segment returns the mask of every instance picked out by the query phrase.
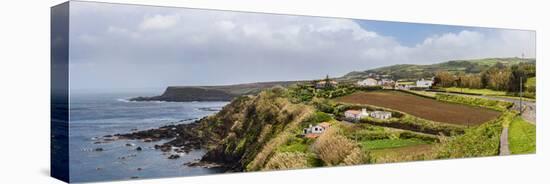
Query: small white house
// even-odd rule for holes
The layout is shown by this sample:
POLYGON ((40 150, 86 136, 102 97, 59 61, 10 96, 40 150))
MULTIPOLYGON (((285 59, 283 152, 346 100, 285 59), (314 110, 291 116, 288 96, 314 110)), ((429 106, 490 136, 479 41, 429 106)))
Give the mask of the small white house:
POLYGON ((395 82, 391 79, 384 78, 378 81, 378 85, 384 86, 385 85, 393 85, 394 83, 395 82))
POLYGON ((421 88, 428 88, 432 86, 433 82, 433 80, 429 80, 422 79, 418 80, 416 82, 416 87, 421 88))
POLYGON ((392 116, 391 112, 383 111, 374 111, 370 113, 370 116, 374 118, 381 119, 387 119, 392 117, 392 116))
POLYGON ((317 126, 313 126, 310 124, 308 128, 304 128, 304 134, 320 134, 324 132, 325 130, 325 128, 321 126, 315 125, 317 126))
POLYGON ((344 112, 344 117, 352 121, 357 121, 363 118, 364 117, 368 117, 369 115, 369 114, 364 107, 361 111, 357 110, 348 110, 344 112))
POLYGON ((376 86, 378 85, 378 81, 376 79, 372 78, 367 78, 367 79, 359 81, 357 83, 358 86, 376 86))
POLYGON ((330 127, 330 124, 326 122, 322 122, 324 123, 319 123, 319 124, 314 126, 310 124, 309 127, 303 129, 303 133, 305 137, 310 138, 316 138, 330 127))

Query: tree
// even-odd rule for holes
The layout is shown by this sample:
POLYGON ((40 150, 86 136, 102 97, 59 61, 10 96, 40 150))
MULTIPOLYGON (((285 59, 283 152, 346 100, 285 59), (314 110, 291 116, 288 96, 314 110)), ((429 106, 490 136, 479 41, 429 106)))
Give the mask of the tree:
POLYGON ((490 89, 503 91, 508 90, 509 81, 510 81, 511 72, 510 68, 505 67, 501 67, 503 66, 502 64, 498 65, 499 63, 496 64, 496 65, 490 68, 485 72, 484 73, 482 77, 482 80, 485 84, 485 88, 489 88, 490 89))
POLYGON ((440 72, 436 72, 434 79, 434 85, 438 87, 450 87, 455 86, 456 81, 456 77, 450 73, 446 71, 438 71, 440 72))
POLYGON ((526 83, 528 77, 525 68, 519 65, 515 65, 511 67, 511 73, 508 85, 508 89, 506 89, 510 92, 519 92, 520 90, 520 88, 524 87, 526 83))

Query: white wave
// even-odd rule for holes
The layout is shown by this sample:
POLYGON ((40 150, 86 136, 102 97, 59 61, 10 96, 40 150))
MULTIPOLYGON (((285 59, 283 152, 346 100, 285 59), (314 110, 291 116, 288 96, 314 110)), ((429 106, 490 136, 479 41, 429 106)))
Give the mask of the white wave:
POLYGON ((128 103, 131 102, 133 102, 126 98, 118 98, 120 99, 117 99, 117 101, 122 102, 128 103))

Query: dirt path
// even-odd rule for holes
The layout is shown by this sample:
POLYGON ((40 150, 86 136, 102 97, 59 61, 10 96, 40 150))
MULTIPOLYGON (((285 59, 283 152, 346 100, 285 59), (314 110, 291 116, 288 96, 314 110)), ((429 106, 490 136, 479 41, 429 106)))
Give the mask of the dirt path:
POLYGON ((504 127, 502 130, 502 133, 500 139, 500 148, 499 155, 510 155, 509 145, 508 140, 508 127, 504 127))

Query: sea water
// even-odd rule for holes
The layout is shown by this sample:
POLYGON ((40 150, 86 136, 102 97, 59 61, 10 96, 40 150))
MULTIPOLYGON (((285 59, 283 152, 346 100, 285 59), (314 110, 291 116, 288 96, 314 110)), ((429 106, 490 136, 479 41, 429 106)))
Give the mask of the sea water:
POLYGON ((191 176, 217 173, 221 170, 198 167, 189 167, 183 164, 200 159, 205 154, 205 150, 195 150, 183 155, 178 159, 168 159, 169 155, 153 148, 155 144, 161 144, 167 140, 148 143, 138 140, 120 140, 103 143, 97 143, 99 137, 121 133, 127 133, 139 130, 145 130, 171 124, 189 123, 195 120, 215 113, 229 102, 131 102, 126 99, 137 96, 150 96, 155 94, 122 93, 112 94, 99 93, 87 94, 71 94, 69 104, 70 116, 69 144, 70 178, 72 182, 80 182, 135 179, 163 177, 191 176), (136 151, 137 146, 142 147, 143 151, 136 151), (103 151, 96 151, 99 147, 103 151))

